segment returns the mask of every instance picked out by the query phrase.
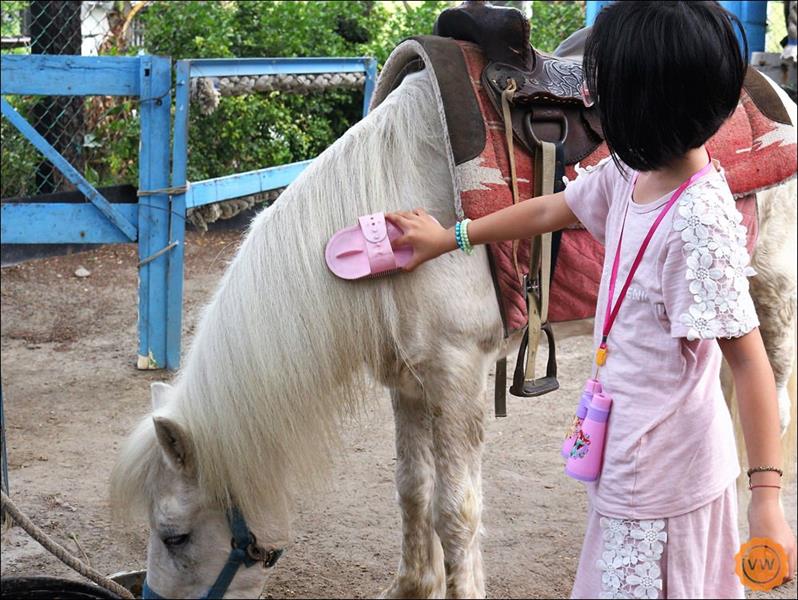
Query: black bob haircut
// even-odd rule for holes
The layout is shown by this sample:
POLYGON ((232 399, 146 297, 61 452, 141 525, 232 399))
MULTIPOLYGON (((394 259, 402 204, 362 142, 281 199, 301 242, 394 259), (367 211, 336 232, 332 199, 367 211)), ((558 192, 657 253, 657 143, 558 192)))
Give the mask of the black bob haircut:
POLYGON ((606 6, 598 15, 586 44, 584 62, 587 86, 598 107, 605 138, 617 164, 619 160, 638 172, 656 170, 667 166, 690 150, 704 144, 734 111, 738 103, 747 67, 748 47, 740 21, 714 1, 618 1, 606 6), (744 48, 742 53, 735 35, 735 25, 741 30, 744 48))

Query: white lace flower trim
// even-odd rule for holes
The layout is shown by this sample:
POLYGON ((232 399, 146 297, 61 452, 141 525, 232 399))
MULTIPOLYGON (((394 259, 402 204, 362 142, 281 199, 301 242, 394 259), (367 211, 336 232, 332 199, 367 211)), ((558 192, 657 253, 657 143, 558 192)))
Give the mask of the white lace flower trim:
POLYGON ((750 266, 746 243, 747 229, 741 224, 742 216, 735 208, 733 198, 717 180, 710 179, 688 189, 680 198, 673 222, 674 229, 680 233, 687 259, 686 277, 693 302, 686 313, 679 316, 681 322, 687 326, 689 340, 737 337, 746 333, 758 325, 758 320, 749 292, 748 278, 756 273, 750 266))
MULTIPOLYGON (((590 165, 583 167, 579 161, 574 166, 574 170, 577 178, 583 174, 587 174, 593 171, 601 168, 608 163, 613 161, 611 155, 602 159, 594 165, 590 165)), ((567 187, 569 180, 565 177, 562 178, 567 187)))
POLYGON ((602 574, 602 588, 599 598, 639 598, 654 599, 659 597, 663 587, 660 564, 667 540, 664 520, 625 520, 600 517, 600 524, 604 546, 602 556, 595 564, 602 574))

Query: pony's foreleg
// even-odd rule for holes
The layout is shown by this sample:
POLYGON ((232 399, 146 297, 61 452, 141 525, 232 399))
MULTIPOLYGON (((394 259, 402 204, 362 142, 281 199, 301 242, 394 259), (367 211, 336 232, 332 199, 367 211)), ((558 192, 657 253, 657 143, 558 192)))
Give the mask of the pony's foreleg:
POLYGON ((402 520, 402 550, 398 573, 391 585, 381 594, 382 598, 443 598, 445 593, 445 580, 442 548, 432 520, 435 466, 432 454, 432 428, 431 417, 419 387, 412 384, 406 386, 416 390, 392 391, 392 403, 395 417, 397 462, 396 469, 396 481, 402 520))
MULTIPOLYGON (((481 461, 484 438, 484 391, 488 364, 471 364, 462 360, 460 369, 439 374, 424 381, 425 394, 432 414, 433 445, 436 470, 433 513, 435 528, 443 546, 447 598, 485 598, 485 590, 480 543, 482 502, 481 461)), ((444 364, 455 365, 461 357, 441 358, 444 364)))

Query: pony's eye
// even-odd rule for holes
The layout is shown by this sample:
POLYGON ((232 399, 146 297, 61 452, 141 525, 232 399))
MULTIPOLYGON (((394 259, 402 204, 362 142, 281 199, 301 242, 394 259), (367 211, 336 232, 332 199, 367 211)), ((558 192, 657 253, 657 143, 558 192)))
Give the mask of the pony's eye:
POLYGON ((168 547, 173 548, 181 546, 185 544, 189 538, 189 534, 184 534, 182 535, 178 535, 167 537, 162 540, 164 544, 168 547))

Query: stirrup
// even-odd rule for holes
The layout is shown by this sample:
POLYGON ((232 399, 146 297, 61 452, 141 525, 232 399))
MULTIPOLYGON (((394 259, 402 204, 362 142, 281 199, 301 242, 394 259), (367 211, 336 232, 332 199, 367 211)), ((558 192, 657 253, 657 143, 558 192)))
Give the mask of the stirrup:
POLYGON ((528 328, 525 332, 519 348, 512 384, 509 391, 515 396, 522 397, 537 397, 559 389, 560 385, 557 379, 556 353, 555 340, 550 323, 546 322, 541 327, 547 338, 549 351, 545 376, 541 378, 525 380, 525 372, 526 354, 528 343, 528 328))

